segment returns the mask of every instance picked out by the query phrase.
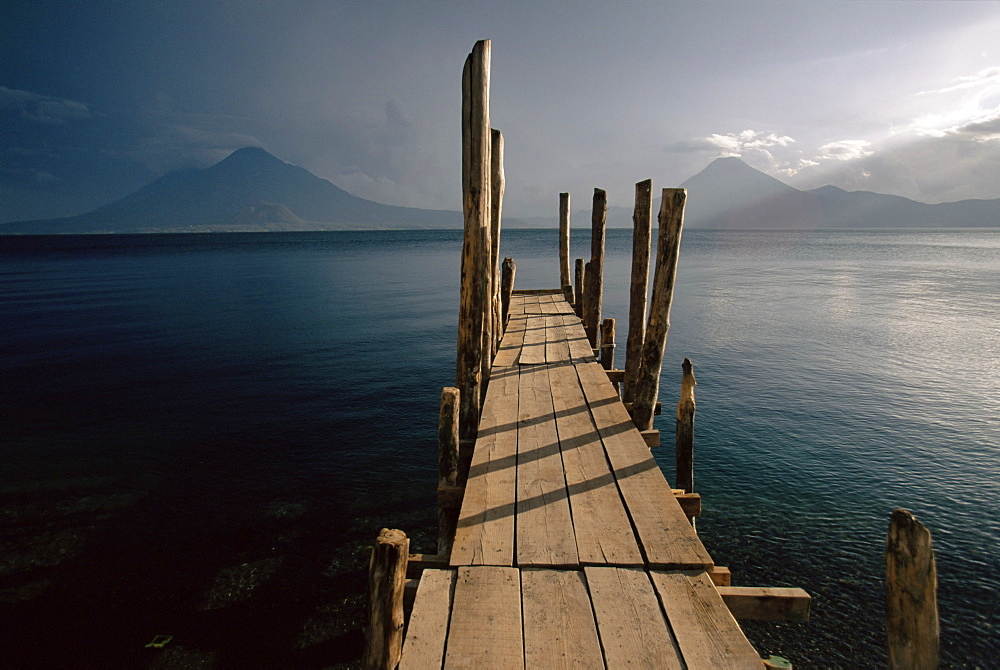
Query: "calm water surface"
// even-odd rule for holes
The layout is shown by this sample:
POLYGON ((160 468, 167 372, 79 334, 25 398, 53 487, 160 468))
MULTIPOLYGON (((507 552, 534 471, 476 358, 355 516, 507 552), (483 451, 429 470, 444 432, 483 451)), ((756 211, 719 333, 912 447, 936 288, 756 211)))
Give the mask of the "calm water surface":
MULTIPOLYGON (((418 551, 433 551, 437 398, 441 387, 453 383, 460 233, 434 231, 41 238, 0 238, 0 539, 0 657, 5 667, 320 667, 353 662, 359 652, 367 546, 383 526, 403 528, 418 551), (159 634, 175 636, 163 650, 144 647, 159 634)), ((937 557, 944 660, 947 667, 995 667, 1000 492, 1000 231, 972 231, 756 232, 688 231, 683 246, 661 397, 667 407, 676 402, 682 357, 692 357, 698 380, 696 487, 705 500, 698 530, 717 563, 731 567, 736 585, 802 586, 814 596, 809 623, 755 623, 745 628, 761 653, 787 656, 799 667, 884 667, 883 552, 888 513, 905 506, 932 530, 937 557)), ((554 287, 558 278, 555 231, 509 231, 502 252, 517 259, 520 287, 554 287)), ((604 314, 627 322, 630 232, 609 232, 604 314)), ((590 256, 587 231, 574 231, 573 257, 590 256)), ((672 479, 672 455, 666 448, 657 454, 672 479)), ((669 410, 658 428, 673 432, 669 410)))

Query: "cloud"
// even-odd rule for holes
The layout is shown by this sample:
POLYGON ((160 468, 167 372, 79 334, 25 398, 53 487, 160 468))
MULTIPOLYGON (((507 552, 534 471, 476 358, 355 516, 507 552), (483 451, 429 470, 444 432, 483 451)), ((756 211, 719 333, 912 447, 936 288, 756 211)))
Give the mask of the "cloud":
MULTIPOLYGON (((834 160, 843 161, 854 160, 872 155, 874 152, 871 148, 871 143, 865 140, 843 140, 829 143, 818 147, 819 154, 818 158, 824 160, 834 160)), ((818 164, 811 161, 813 165, 818 164)))
POLYGON ((709 152, 716 153, 721 156, 732 156, 739 157, 748 152, 763 151, 770 147, 785 147, 796 141, 792 138, 772 132, 761 132, 748 129, 738 133, 718 134, 714 133, 705 137, 689 139, 670 144, 665 147, 665 151, 682 153, 695 152, 709 152))
POLYGON ((97 116, 88 105, 77 101, 0 86, 0 110, 11 110, 19 112, 21 117, 32 122, 48 125, 65 125, 72 121, 92 118, 97 116))

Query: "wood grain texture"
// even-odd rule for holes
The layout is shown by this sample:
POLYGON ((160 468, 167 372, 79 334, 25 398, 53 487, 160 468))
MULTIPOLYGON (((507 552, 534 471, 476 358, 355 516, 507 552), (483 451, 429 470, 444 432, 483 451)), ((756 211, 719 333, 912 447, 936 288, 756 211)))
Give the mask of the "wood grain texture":
POLYGON ((503 159, 504 141, 502 133, 496 129, 491 129, 491 165, 490 182, 491 204, 490 224, 491 228, 489 269, 490 277, 490 290, 491 342, 490 362, 497 352, 504 328, 504 322, 501 292, 502 278, 500 252, 500 242, 503 198, 505 190, 505 180, 503 159))
POLYGON ((523 566, 577 566, 578 559, 553 408, 547 365, 522 367, 519 377, 519 387, 517 481, 516 563, 523 566))
POLYGON ((501 670, 524 668, 524 656, 521 607, 520 573, 516 568, 485 566, 467 566, 458 568, 454 596, 453 610, 456 614, 451 618, 444 668, 483 670, 487 668, 501 670))
POLYGON ((527 317, 523 344, 519 361, 520 365, 539 365, 545 362, 546 321, 543 315, 537 313, 538 307, 537 302, 533 303, 526 301, 525 309, 534 310, 527 317))
POLYGON ((623 400, 627 402, 633 401, 645 331, 645 327, 651 245, 652 180, 646 180, 636 184, 633 220, 633 237, 628 330, 625 359, 625 376, 622 389, 623 400))
POLYGON ((648 565, 654 567, 688 568, 711 567, 712 560, 676 500, 670 487, 641 436, 633 424, 601 367, 595 363, 580 363, 575 366, 585 395, 624 501, 629 512, 648 565))
POLYGON ((889 662, 888 667, 893 669, 912 668, 920 670, 939 667, 939 624, 936 599, 937 582, 935 561, 930 532, 907 510, 897 509, 891 513, 886 548, 886 608, 889 662))
POLYGON ((405 641, 399 666, 399 670, 423 670, 427 668, 441 668, 443 661, 451 610, 451 602, 455 577, 455 569, 425 569, 421 575, 412 611, 408 623, 405 641))
POLYGON ((409 547, 409 540, 401 530, 383 528, 377 538, 371 554, 369 567, 368 600, 369 629, 364 656, 364 667, 370 670, 392 670, 398 664, 402 650, 404 621, 403 598, 409 547))
POLYGON ((650 571, 650 575, 688 668, 692 670, 722 668, 737 670, 760 670, 761 658, 748 641, 706 573, 702 571, 695 572, 673 571, 650 571))
POLYGON ((593 199, 592 222, 591 257, 586 273, 586 279, 587 295, 584 301, 584 322, 585 330, 593 348, 598 348, 598 329, 601 316, 603 288, 603 271, 605 251, 607 200, 607 195, 604 190, 595 188, 593 199))
POLYGON ((571 198, 570 193, 560 193, 559 206, 559 246, 560 288, 567 286, 572 284, 570 273, 570 206, 571 198))
POLYGON ((547 570, 525 569, 521 573, 522 604, 526 669, 555 670, 563 668, 583 668, 601 669, 605 667, 589 595, 581 572, 570 570, 547 570))
POLYGON ((679 649, 667 624, 648 576, 642 569, 610 567, 586 567, 584 571, 608 668, 630 667, 671 669, 684 667, 679 649))
POLYGON ((451 554, 451 565, 513 565, 518 401, 518 367, 494 370, 494 374, 486 399, 483 416, 471 463, 470 471, 451 554))
POLYGON ((677 408, 676 417, 675 465, 676 478, 675 485, 689 493, 694 491, 694 429, 696 406, 694 389, 696 382, 693 370, 693 365, 689 358, 685 358, 682 367, 682 378, 681 393, 677 408))
POLYGON ((738 620, 768 620, 807 621, 809 617, 810 595, 801 588, 767 587, 738 587, 716 585, 717 589, 733 616, 738 620))

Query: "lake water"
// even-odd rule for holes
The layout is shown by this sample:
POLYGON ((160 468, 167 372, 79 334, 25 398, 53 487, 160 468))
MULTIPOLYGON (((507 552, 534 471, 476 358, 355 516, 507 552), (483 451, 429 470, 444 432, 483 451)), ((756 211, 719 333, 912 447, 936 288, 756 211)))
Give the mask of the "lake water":
MULTIPOLYGON (((0 238, 0 666, 16 668, 97 667, 322 667, 353 663, 361 650, 367 547, 383 526, 405 529, 415 551, 434 551, 437 404, 441 386, 453 384, 461 238, 458 231, 0 238), (147 648, 157 634, 175 636, 163 649, 147 648)), ((661 395, 666 409, 678 400, 681 360, 691 357, 697 374, 696 487, 705 502, 697 530, 718 564, 730 566, 735 585, 802 586, 814 596, 810 623, 753 622, 744 626, 760 653, 786 656, 799 667, 884 667, 883 579, 885 534, 891 509, 907 507, 932 531, 937 558, 943 655, 946 667, 996 667, 1000 514, 1000 231, 735 232, 691 230, 684 237, 661 395)), ((556 231, 507 231, 502 252, 516 259, 519 288, 554 287, 558 282, 556 231)), ((631 231, 611 230, 606 251, 605 315, 619 318, 619 340, 625 342, 631 231)), ((574 230, 573 258, 589 256, 589 231, 574 230)), ((672 449, 657 451, 668 480, 673 476, 672 449)), ((672 435, 672 411, 665 409, 656 427, 672 435)))

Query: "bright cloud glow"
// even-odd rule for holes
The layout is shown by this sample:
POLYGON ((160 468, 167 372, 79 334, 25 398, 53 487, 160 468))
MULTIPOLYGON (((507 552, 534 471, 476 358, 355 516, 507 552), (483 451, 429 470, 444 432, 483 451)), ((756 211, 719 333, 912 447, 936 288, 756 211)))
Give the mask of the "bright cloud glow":
POLYGON ((865 140, 843 140, 840 141, 828 143, 819 147, 820 159, 846 161, 866 157, 871 155, 875 152, 871 149, 871 143, 865 140))

